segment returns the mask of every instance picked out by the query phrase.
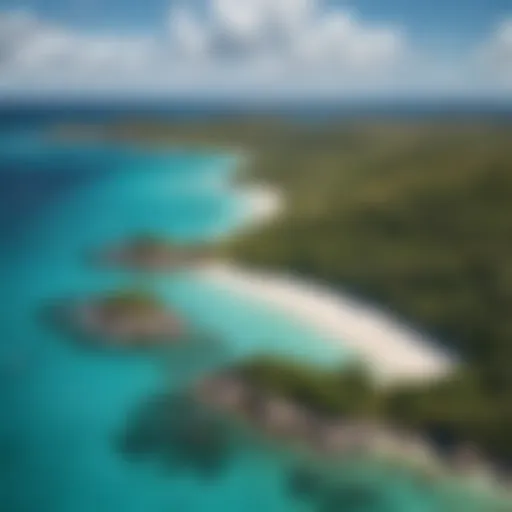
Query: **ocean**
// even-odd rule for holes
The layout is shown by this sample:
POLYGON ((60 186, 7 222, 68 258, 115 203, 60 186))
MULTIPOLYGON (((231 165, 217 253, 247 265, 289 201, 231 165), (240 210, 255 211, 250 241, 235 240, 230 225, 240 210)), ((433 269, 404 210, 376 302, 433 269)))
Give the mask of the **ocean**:
POLYGON ((215 436, 210 456, 184 449, 179 438, 157 436, 148 426, 151 435, 137 437, 140 421, 146 426, 156 408, 173 425, 197 414, 192 405, 177 399, 194 383, 211 372, 254 354, 279 354, 323 365, 342 365, 352 356, 301 324, 259 304, 232 296, 188 273, 147 277, 92 267, 85 255, 140 234, 151 233, 190 243, 208 242, 243 229, 247 206, 229 181, 236 171, 236 156, 198 150, 145 150, 112 143, 64 143, 46 137, 47 116, 43 122, 28 121, 4 120, 0 136, 0 271, 2 297, 0 315, 0 511, 5 512, 261 512, 341 511, 380 512, 490 512, 500 509, 483 496, 454 485, 427 484, 407 469, 368 462, 345 462, 334 468, 323 468, 327 480, 338 472, 347 492, 341 492, 337 483, 327 483, 313 496, 304 497, 289 485, 296 468, 311 464, 301 456, 222 420, 211 423, 215 436), (41 321, 40 311, 49 301, 137 286, 153 290, 174 309, 205 342, 197 350, 177 347, 175 351, 139 354, 113 353, 85 346, 41 321), (349 488, 361 484, 371 489, 371 501, 359 502, 349 488))

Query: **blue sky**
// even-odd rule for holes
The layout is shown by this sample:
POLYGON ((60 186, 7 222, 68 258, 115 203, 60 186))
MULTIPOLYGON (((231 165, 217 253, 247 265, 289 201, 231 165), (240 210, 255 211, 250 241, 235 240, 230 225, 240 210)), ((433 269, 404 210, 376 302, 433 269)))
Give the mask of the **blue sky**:
POLYGON ((220 91, 242 94, 300 94, 341 96, 416 93, 428 95, 486 95, 512 96, 512 0, 113 0, 0 0, 0 93, 12 91, 123 91, 141 94, 157 91, 172 94, 191 90, 200 95, 220 91))

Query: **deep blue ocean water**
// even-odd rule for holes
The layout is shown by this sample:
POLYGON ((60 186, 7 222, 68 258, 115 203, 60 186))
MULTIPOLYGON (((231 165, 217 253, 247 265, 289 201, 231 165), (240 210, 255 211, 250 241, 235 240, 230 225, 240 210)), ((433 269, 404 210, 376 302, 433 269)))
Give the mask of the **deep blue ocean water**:
POLYGON ((498 509, 487 500, 453 486, 425 486, 410 472, 369 463, 346 464, 338 470, 346 477, 360 474, 378 493, 378 498, 363 508, 338 496, 336 506, 328 494, 301 501, 290 490, 287 482, 300 457, 233 429, 231 447, 221 468, 207 476, 172 454, 163 465, 151 457, 139 462, 118 449, 120 437, 129 428, 141 406, 167 390, 178 391, 214 369, 254 353, 277 352, 322 364, 342 364, 350 357, 307 328, 261 305, 232 296, 187 274, 142 279, 122 272, 101 271, 88 265, 85 256, 90 251, 147 231, 187 241, 211 240, 241 228, 246 214, 241 198, 228 184, 237 164, 234 156, 186 151, 151 152, 107 144, 61 144, 47 140, 36 130, 4 130, 0 142, 0 330, 0 511, 5 512, 288 512, 341 510, 359 512, 491 512, 498 509), (156 291, 198 331, 215 340, 212 350, 163 354, 115 354, 88 349, 39 321, 38 311, 50 300, 111 290, 121 286, 146 286, 156 291))

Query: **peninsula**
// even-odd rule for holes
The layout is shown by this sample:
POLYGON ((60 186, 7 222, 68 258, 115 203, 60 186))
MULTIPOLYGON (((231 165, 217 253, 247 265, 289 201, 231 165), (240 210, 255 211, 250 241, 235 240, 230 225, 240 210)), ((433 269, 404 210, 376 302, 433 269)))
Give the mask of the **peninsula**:
POLYGON ((510 474, 494 464, 470 441, 454 440, 448 442, 440 439, 435 428, 414 429, 398 419, 395 413, 402 392, 399 388, 383 392, 381 388, 373 386, 363 370, 355 366, 338 371, 326 371, 283 360, 268 358, 256 358, 201 381, 193 390, 193 394, 199 402, 225 414, 236 417, 261 434, 291 444, 299 445, 322 460, 370 456, 392 463, 403 464, 415 470, 428 481, 449 477, 487 486, 488 490, 494 489, 505 498, 510 498, 510 474))

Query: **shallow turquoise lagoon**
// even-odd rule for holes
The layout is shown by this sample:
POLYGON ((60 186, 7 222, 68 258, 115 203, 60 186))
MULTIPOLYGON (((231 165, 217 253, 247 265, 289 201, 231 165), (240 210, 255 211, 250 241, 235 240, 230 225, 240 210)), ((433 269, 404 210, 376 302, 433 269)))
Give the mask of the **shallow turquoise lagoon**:
MULTIPOLYGON (((165 389, 179 390, 216 368, 255 353, 272 352, 305 359, 320 364, 343 364, 351 355, 320 338, 315 332, 254 302, 241 300, 188 274, 146 279, 119 272, 106 272, 88 267, 85 256, 89 251, 140 233, 153 232, 189 241, 209 240, 236 230, 245 216, 241 200, 228 184, 236 164, 235 158, 199 152, 148 152, 107 144, 61 145, 27 134, 4 136, 0 141, 0 271, 1 283, 0 396, 2 411, 0 426, 0 510, 7 512, 251 512, 328 511, 329 497, 300 501, 290 491, 286 483, 299 455, 282 452, 264 441, 237 431, 230 434, 236 439, 223 468, 208 478, 177 460, 164 466, 151 459, 135 462, 118 450, 118 440, 140 406, 165 389), (178 350, 167 354, 127 355, 90 350, 41 324, 36 317, 40 307, 49 300, 114 289, 126 285, 147 286, 156 290, 179 311, 199 336, 216 341, 196 354, 178 350)), ((412 474, 368 465, 362 472, 379 491, 380 499, 367 512, 490 511, 498 509, 452 488, 442 492, 420 486, 412 474)), ((337 510, 357 511, 347 503, 337 510)), ((349 474, 357 469, 350 465, 342 471, 349 474)))

